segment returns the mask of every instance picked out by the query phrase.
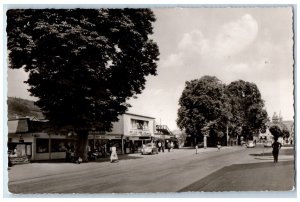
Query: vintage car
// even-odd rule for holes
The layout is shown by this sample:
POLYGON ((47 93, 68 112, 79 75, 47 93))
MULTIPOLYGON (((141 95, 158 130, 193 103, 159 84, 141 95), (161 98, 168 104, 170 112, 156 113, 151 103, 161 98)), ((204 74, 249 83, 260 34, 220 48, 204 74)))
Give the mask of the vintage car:
POLYGON ((255 147, 255 143, 252 141, 248 141, 246 145, 248 149, 249 148, 254 148, 255 147))
POLYGON ((158 149, 154 143, 150 143, 143 145, 143 146, 141 150, 141 153, 142 155, 147 154, 158 154, 158 149))
POLYGON ((264 143, 264 147, 272 147, 272 141, 268 141, 264 143))
POLYGON ((204 146, 204 142, 200 142, 202 143, 197 144, 198 148, 203 148, 204 146))

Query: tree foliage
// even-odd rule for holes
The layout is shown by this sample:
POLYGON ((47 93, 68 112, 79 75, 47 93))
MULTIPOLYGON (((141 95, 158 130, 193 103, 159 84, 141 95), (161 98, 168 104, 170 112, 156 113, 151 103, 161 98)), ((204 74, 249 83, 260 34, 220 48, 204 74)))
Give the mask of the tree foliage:
POLYGON ((199 137, 200 141, 204 140, 203 139, 203 135, 218 136, 219 132, 226 130, 226 124, 231 116, 227 99, 226 94, 224 94, 224 90, 225 86, 220 80, 215 77, 209 76, 205 76, 201 78, 186 83, 185 88, 183 92, 179 101, 180 109, 179 107, 178 114, 177 124, 180 129, 185 129, 187 134, 193 137, 199 137))
POLYGON ((269 128, 269 130, 273 136, 278 138, 278 137, 289 138, 290 136, 290 132, 286 125, 284 123, 280 122, 278 123, 272 123, 272 124, 269 128), (272 129, 273 133, 271 131, 272 129))
POLYGON ((270 132, 273 136, 276 141, 278 138, 283 136, 283 133, 281 129, 278 125, 274 125, 270 127, 269 130, 270 132))
POLYGON ((185 129, 187 134, 193 137, 201 137, 198 139, 202 142, 204 134, 209 136, 213 142, 222 138, 226 132, 228 126, 229 130, 229 134, 231 137, 235 137, 239 134, 251 139, 253 134, 257 134, 260 130, 264 130, 267 119, 267 113, 264 108, 264 102, 261 98, 259 90, 255 84, 247 82, 241 80, 233 82, 226 86, 218 78, 211 76, 205 76, 199 79, 187 82, 179 101, 179 106, 177 124, 180 129, 185 129))
POLYGON ((241 80, 237 81, 234 81, 227 86, 225 91, 228 96, 230 101, 232 117, 231 122, 230 120, 232 133, 238 135, 242 135, 246 137, 246 139, 254 137, 253 135, 265 130, 265 125, 268 120, 267 113, 264 107, 264 101, 262 100, 260 92, 256 85, 256 84, 248 82, 241 80))
POLYGON ((20 10, 7 10, 7 45, 9 52, 9 68, 24 68, 29 74, 29 78, 26 82, 30 86, 29 93, 39 99, 36 103, 42 110, 46 117, 57 128, 67 128, 77 131, 86 131, 91 129, 110 130, 113 121, 117 121, 117 116, 125 112, 129 106, 125 100, 139 93, 145 88, 146 76, 151 75, 156 75, 157 62, 159 54, 158 47, 154 41, 149 38, 153 31, 152 23, 156 20, 152 11, 148 9, 31 9, 20 10))

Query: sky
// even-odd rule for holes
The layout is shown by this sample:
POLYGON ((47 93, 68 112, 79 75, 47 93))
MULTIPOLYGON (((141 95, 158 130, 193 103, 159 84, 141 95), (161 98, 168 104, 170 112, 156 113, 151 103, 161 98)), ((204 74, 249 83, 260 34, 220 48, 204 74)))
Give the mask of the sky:
MULTIPOLYGON (((293 16, 292 9, 287 7, 245 8, 201 8, 153 8, 157 21, 153 24, 154 33, 151 37, 158 45, 160 52, 160 57, 157 70, 158 75, 147 77, 146 87, 142 94, 138 95, 136 99, 130 99, 129 102, 132 106, 128 112, 154 117, 158 123, 165 124, 172 130, 177 129, 176 120, 179 107, 178 102, 187 81, 200 78, 205 75, 215 76, 226 84, 240 79, 255 83, 258 87, 265 102, 265 107, 270 118, 275 113, 281 113, 284 120, 293 120, 294 113, 293 80, 293 16)), ((35 98, 30 97, 27 91, 28 86, 23 83, 29 76, 22 70, 12 70, 8 69, 8 96, 19 97, 26 99, 35 100, 35 98)))

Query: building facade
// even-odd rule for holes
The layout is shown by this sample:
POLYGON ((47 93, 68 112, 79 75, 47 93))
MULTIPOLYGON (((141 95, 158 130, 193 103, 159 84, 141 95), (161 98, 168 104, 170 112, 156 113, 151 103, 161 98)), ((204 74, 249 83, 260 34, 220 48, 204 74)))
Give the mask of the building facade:
MULTIPOLYGON (((14 160, 20 162, 57 159, 63 159, 66 155, 66 147, 76 147, 76 134, 72 133, 60 134, 43 132, 43 125, 46 125, 47 121, 35 120, 28 118, 17 118, 8 120, 8 148, 9 156, 14 160)), ((118 154, 123 154, 139 152, 142 147, 142 145, 152 141, 155 141, 157 137, 156 132, 155 118, 136 114, 125 113, 125 114, 119 116, 119 121, 113 123, 112 129, 110 132, 94 131, 90 131, 88 137, 88 150, 98 150, 105 154, 110 152, 110 147, 115 146, 118 154)))
POLYGON ((18 118, 16 119, 12 119, 8 121, 8 144, 7 144, 9 156, 10 156, 12 161, 19 163, 30 161, 44 160, 53 159, 60 159, 65 158, 65 151, 66 145, 70 145, 75 144, 74 137, 67 134, 65 135, 60 134, 50 133, 43 132, 43 126, 48 122, 41 120, 33 120, 29 118, 18 118))
POLYGON ((109 152, 110 146, 116 146, 118 154, 126 154, 130 153, 139 152, 143 144, 147 143, 152 141, 156 131, 155 124, 155 118, 146 116, 128 113, 124 113, 118 117, 119 121, 113 123, 113 126, 111 132, 90 132, 89 139, 89 148, 92 150, 99 150, 109 152))

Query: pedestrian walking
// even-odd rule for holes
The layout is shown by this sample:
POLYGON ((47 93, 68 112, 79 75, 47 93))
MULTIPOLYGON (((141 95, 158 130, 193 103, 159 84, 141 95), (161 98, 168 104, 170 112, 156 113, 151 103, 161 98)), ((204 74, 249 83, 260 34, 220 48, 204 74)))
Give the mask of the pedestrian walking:
POLYGON ((118 161, 118 157, 116 152, 116 148, 114 145, 111 149, 111 153, 110 160, 111 163, 116 162, 118 161))
POLYGON ((217 144, 218 151, 220 151, 221 147, 221 144, 219 140, 217 144))
POLYGON ((272 145, 273 150, 272 152, 274 160, 274 163, 277 163, 278 161, 279 150, 281 147, 281 143, 278 142, 278 138, 276 137, 274 137, 274 141, 272 145))
POLYGON ((65 156, 65 160, 66 162, 70 162, 71 160, 71 150, 69 145, 65 145, 65 151, 66 155, 65 156))
POLYGON ((163 153, 165 149, 165 142, 163 140, 162 145, 162 147, 161 148, 163 153))
POLYGON ((169 141, 167 145, 168 149, 168 151, 169 153, 171 149, 171 145, 169 141))
POLYGON ((195 146, 196 151, 196 155, 198 152, 198 145, 195 146))
POLYGON ((160 153, 162 145, 161 142, 158 142, 158 150, 160 153))
POLYGON ((174 144, 172 141, 170 144, 170 149, 173 153, 174 144))

